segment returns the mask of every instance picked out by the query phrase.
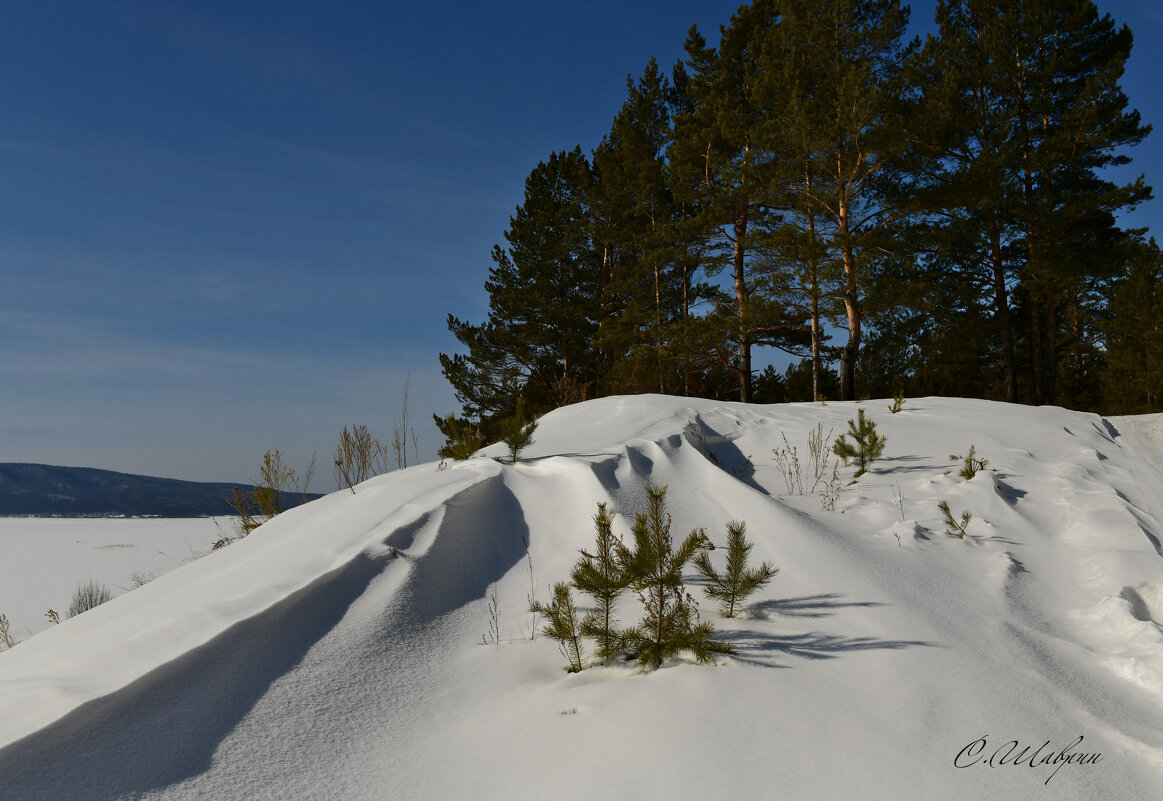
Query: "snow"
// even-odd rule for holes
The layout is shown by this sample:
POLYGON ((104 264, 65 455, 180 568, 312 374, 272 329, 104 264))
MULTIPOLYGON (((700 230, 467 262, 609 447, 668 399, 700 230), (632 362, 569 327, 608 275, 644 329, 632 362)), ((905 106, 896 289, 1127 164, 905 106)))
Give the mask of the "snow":
MULTIPOLYGON (((482 457, 444 467, 428 464, 389 474, 285 513, 236 544, 193 561, 0 654, 0 798, 418 799, 651 798, 1074 799, 1163 798, 1163 415, 1118 418, 973 400, 910 398, 898 415, 881 402, 755 406, 655 396, 596 399, 542 417, 533 444, 516 466, 482 457), (651 673, 621 662, 568 675, 555 643, 539 635, 527 602, 531 590, 543 601, 593 538, 592 516, 602 500, 616 513, 615 531, 625 536, 650 484, 665 485, 676 536, 701 526, 721 545, 728 520, 746 520, 754 561, 771 560, 781 571, 733 621, 718 617, 714 603, 701 599, 701 611, 739 651, 708 668, 680 658, 651 673), (771 454, 788 439, 806 462, 806 435, 819 423, 837 437, 861 405, 887 438, 886 454, 852 485, 848 466, 835 511, 825 511, 817 495, 789 495, 771 454), (939 500, 973 515, 964 540, 946 535, 939 500), (948 457, 972 446, 989 467, 966 481, 948 457), (500 644, 487 644, 492 596, 499 607, 500 644)), ((23 574, 27 591, 60 582, 65 560, 49 537, 13 536, 10 521, 1 521, 3 605, 15 604, 8 580, 23 574)), ((619 605, 624 624, 638 617, 627 597, 619 605)), ((20 612, 43 615, 41 594, 20 612)), ((692 569, 687 585, 702 598, 692 569)))
POLYGON ((21 641, 53 625, 45 615, 52 608, 64 619, 76 588, 91 579, 116 596, 210 552, 215 541, 234 533, 233 518, 60 518, 0 517, 0 612, 10 620, 12 636, 21 641))

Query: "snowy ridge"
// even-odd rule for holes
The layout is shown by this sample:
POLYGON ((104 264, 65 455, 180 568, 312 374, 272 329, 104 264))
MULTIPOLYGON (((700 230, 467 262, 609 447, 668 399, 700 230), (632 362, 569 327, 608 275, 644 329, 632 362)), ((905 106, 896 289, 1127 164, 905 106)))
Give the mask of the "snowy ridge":
MULTIPOLYGON (((286 513, 241 541, 0 654, 5 713, 0 718, 0 798, 579 798, 596 796, 850 798, 1149 798, 1163 794, 1163 442, 1159 416, 1104 420, 1096 415, 958 399, 910 399, 898 415, 883 402, 751 406, 655 396, 594 400, 545 415, 525 460, 513 467, 482 457, 441 470, 429 464, 389 474, 286 513), (624 535, 650 484, 665 485, 676 536, 700 526, 721 544, 727 520, 746 520, 754 561, 771 560, 782 570, 737 619, 724 621, 704 599, 700 610, 739 651, 710 669, 681 660, 650 674, 619 663, 567 676, 554 642, 537 636, 527 597, 566 577, 579 549, 592 543, 595 504, 608 502, 624 535), (824 511, 815 495, 789 495, 770 454, 787 439, 806 458, 806 435, 819 423, 838 436, 862 405, 889 442, 883 459, 841 493, 835 511, 824 511), (990 466, 966 482, 947 457, 972 445, 990 466), (973 514, 965 540, 946 535, 938 501, 973 514), (1072 751, 1102 755, 1088 764, 1036 764, 1083 736, 1072 751), (482 645, 494 593, 499 611, 500 645, 482 645), (1013 739, 1030 748, 1024 763, 989 756, 1013 739)), ((636 620, 635 602, 621 602, 622 622, 636 620)))

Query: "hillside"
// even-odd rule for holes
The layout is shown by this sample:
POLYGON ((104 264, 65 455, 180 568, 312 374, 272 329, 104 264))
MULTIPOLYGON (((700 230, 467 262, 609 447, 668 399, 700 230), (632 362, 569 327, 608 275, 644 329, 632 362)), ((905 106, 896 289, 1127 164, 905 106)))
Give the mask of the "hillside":
MULTIPOLYGON (((91 468, 66 467, 23 463, 0 463, 0 516, 58 516, 62 517, 119 516, 195 517, 231 515, 235 513, 228 503, 234 487, 248 491, 253 487, 225 483, 195 482, 136 475, 91 468)), ((299 496, 287 495, 288 503, 299 503, 299 496)))
MULTIPOLYGON (((1143 799, 1163 796, 1163 416, 1106 419, 1083 413, 956 399, 910 399, 896 415, 880 400, 861 404, 888 440, 884 456, 853 484, 850 466, 832 512, 813 494, 790 494, 771 453, 787 439, 806 460, 806 435, 818 425, 838 436, 859 405, 844 403, 755 406, 655 396, 592 400, 545 415, 525 460, 513 466, 480 457, 442 469, 433 463, 391 473, 285 513, 246 538, 0 653, 4 714, 0 716, 0 798, 342 799, 743 798, 832 799, 1143 799), (736 653, 707 668, 682 657, 651 673, 621 662, 568 675, 555 643, 534 633, 528 594, 544 599, 593 539, 596 504, 605 501, 616 512, 615 531, 626 536, 650 484, 666 486, 676 536, 700 526, 721 546, 727 521, 746 520, 755 560, 771 560, 781 571, 733 621, 720 618, 689 570, 688 587, 736 653), (964 539, 946 534, 939 501, 973 514, 964 539), (990 465, 966 481, 949 457, 972 446, 990 465), (494 600, 500 643, 489 641, 494 600)), ((624 624, 639 617, 629 597, 620 602, 624 624)))

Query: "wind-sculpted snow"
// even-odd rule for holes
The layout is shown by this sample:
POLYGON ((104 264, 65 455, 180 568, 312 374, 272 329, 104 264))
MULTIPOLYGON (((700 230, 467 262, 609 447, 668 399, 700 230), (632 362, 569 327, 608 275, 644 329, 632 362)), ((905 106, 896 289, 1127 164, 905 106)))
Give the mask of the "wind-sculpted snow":
MULTIPOLYGON (((1090 414, 953 399, 910 399, 898 415, 876 401, 862 404, 888 442, 885 454, 854 484, 848 467, 835 511, 824 511, 817 495, 789 495, 771 453, 787 439, 806 461, 806 436, 817 424, 841 434, 858 404, 750 406, 654 396, 593 400, 543 416, 525 459, 515 465, 498 464, 503 445, 446 469, 426 464, 367 482, 283 515, 245 539, 0 654, 0 798, 383 799, 644 797, 1058 799, 1163 797, 1163 451, 1158 417, 1102 419, 1090 414), (680 658, 649 674, 621 662, 567 675, 554 643, 540 636, 528 602, 568 575, 579 549, 590 546, 598 501, 615 511, 615 532, 626 538, 649 484, 665 485, 676 537, 698 526, 722 545, 727 521, 745 519, 755 561, 771 560, 781 571, 734 620, 720 619, 705 600, 700 610, 738 650, 709 669, 680 658), (948 457, 972 446, 990 465, 967 482, 948 457), (973 514, 964 540, 947 535, 937 504, 973 514)), ((623 624, 637 620, 637 601, 627 595, 619 605, 623 624)), ((701 596, 693 570, 687 588, 701 596)))

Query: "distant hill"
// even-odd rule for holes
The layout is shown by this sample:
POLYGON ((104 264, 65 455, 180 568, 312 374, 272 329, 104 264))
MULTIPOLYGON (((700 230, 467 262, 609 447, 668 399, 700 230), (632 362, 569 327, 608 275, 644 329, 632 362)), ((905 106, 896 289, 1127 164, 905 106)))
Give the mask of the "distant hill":
MULTIPOLYGON (((0 517, 17 515, 74 517, 97 516, 136 516, 191 517, 235 514, 228 501, 235 486, 249 492, 252 486, 227 483, 195 482, 128 474, 92 468, 64 467, 22 463, 0 463, 0 517)), ((287 493, 285 501, 287 507, 299 505, 301 496, 287 493)))

